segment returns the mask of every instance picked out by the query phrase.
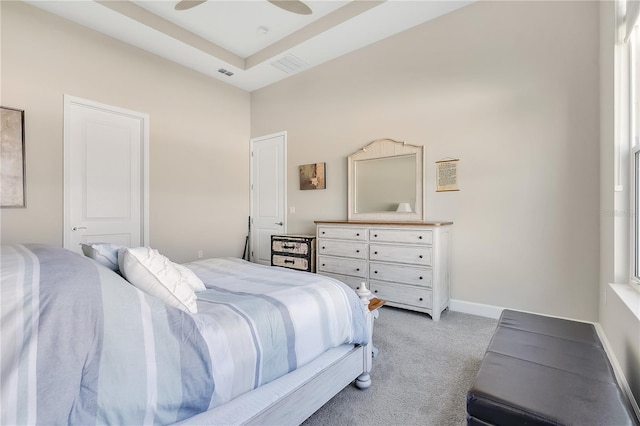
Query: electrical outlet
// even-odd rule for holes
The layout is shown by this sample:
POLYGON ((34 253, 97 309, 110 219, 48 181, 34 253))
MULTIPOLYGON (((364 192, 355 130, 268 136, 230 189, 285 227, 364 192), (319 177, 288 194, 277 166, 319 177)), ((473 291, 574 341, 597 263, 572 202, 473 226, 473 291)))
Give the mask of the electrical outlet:
POLYGON ((199 259, 203 258, 203 250, 199 250, 198 253, 198 257, 199 259))

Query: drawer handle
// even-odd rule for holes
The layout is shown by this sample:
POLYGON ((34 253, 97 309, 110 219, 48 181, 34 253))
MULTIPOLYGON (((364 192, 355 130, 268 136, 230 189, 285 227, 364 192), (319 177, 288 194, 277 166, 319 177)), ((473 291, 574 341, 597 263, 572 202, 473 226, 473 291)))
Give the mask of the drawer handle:
POLYGON ((419 301, 423 301, 423 300, 422 296, 420 299, 419 297, 419 301))
POLYGON ((326 266, 324 263, 322 265, 323 267, 326 266))
POLYGON ((422 239, 423 237, 422 236, 418 236, 418 239, 422 239))
POLYGON ((423 255, 419 255, 419 258, 422 259, 423 257, 423 255))
POLYGON ((356 236, 360 236, 360 233, 356 233, 356 236))
POLYGON ((374 234, 374 238, 375 236, 377 239, 378 235, 379 234, 374 234))
POLYGON ((357 270, 359 273, 360 269, 361 268, 356 268, 356 272, 357 270))
POLYGON ((356 290, 359 290, 360 288, 361 287, 356 287, 356 290))
POLYGON ((327 248, 324 246, 322 246, 323 251, 325 249, 327 248))
POLYGON ((374 293, 378 293, 378 290, 374 290, 374 293))
POLYGON ((374 271, 374 274, 377 274, 378 272, 379 271, 374 271))
POLYGON ((324 235, 325 233, 325 231, 320 232, 324 235))
POLYGON ((359 248, 357 251, 356 249, 356 253, 359 253, 360 252, 359 248))
POLYGON ((295 245, 287 245, 285 243, 282 247, 284 248, 282 249, 295 249, 295 245))
POLYGON ((377 255, 378 253, 378 251, 375 251, 374 254, 377 255))
POLYGON ((293 264, 296 262, 293 260, 285 259, 284 262, 286 264, 293 264))
POLYGON ((421 280, 424 278, 421 276, 418 278, 421 280))

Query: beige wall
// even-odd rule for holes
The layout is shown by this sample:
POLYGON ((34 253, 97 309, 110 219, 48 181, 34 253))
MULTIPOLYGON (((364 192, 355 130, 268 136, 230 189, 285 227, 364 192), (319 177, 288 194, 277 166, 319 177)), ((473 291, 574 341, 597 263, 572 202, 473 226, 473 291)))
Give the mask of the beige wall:
POLYGON ((427 161, 426 218, 455 221, 451 296, 456 299, 589 320, 598 320, 599 226, 599 137, 598 2, 487 2, 483 1, 255 92, 251 94, 251 137, 256 137, 282 130, 288 130, 288 204, 295 207, 296 215, 289 215, 289 232, 313 232, 315 219, 345 219, 347 206, 346 156, 375 139, 387 137, 425 145, 427 161), (446 157, 460 158, 460 193, 435 193, 435 162, 446 157), (327 190, 299 191, 297 166, 315 162, 327 162, 327 190))
POLYGON ((249 94, 245 92, 20 2, 2 2, 2 26, 1 105, 25 109, 26 131, 26 149, 27 209, 2 209, 1 238, 3 243, 34 242, 62 245, 63 192, 63 95, 67 94, 150 114, 150 244, 178 262, 196 258, 198 250, 203 250, 205 256, 241 256, 246 230, 246 218, 249 213, 249 94))

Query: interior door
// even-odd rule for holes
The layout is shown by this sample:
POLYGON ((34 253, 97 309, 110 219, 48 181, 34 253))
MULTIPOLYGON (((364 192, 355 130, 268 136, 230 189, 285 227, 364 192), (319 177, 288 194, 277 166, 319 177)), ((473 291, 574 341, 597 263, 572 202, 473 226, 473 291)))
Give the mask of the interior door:
POLYGON ((65 212, 64 247, 74 251, 80 251, 80 242, 107 242, 130 247, 148 245, 148 206, 147 189, 148 163, 147 159, 148 133, 148 115, 68 96, 65 96, 65 212))
POLYGON ((251 140, 251 213, 250 261, 270 265, 270 243, 271 235, 286 233, 286 131, 251 140))

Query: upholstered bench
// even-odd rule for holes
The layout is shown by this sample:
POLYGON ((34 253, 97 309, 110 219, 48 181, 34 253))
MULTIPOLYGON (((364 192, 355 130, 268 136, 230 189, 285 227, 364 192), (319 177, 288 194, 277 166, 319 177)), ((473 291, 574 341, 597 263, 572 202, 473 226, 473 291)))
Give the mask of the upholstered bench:
POLYGON ((476 378, 467 395, 467 425, 605 425, 610 426, 639 425, 627 398, 619 387, 604 349, 592 324, 578 322, 508 310, 504 310, 501 316, 476 378))

